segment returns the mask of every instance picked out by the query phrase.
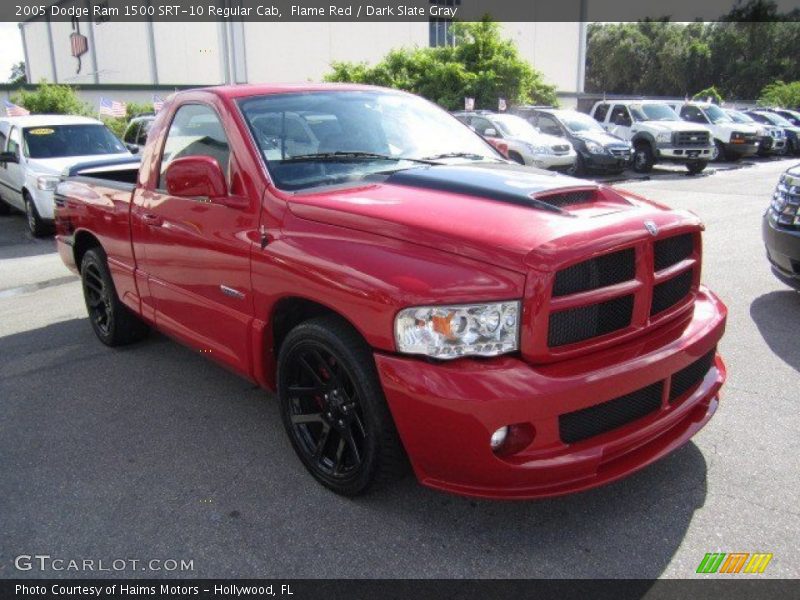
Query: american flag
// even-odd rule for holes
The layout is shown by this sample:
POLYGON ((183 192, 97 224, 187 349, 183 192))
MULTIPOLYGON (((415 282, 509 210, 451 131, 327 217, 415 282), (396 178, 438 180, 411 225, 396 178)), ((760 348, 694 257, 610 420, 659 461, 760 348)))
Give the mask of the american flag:
POLYGON ((101 116, 118 117, 125 117, 127 114, 127 107, 125 103, 101 97, 99 105, 99 113, 101 116))
POLYGON ((26 116, 30 114, 30 112, 24 108, 12 103, 8 101, 4 101, 6 115, 10 117, 26 116))
POLYGON ((158 113, 163 107, 164 105, 164 100, 158 96, 157 95, 153 95, 153 104, 154 112, 158 113))

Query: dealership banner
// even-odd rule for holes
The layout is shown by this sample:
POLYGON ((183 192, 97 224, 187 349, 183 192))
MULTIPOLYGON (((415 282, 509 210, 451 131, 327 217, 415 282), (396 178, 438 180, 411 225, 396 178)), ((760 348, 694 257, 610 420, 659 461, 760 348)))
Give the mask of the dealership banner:
POLYGON ((800 16, 793 0, 775 0, 774 5, 777 12, 744 10, 739 0, 673 0, 668 3, 658 0, 569 0, 541 2, 513 0, 280 0, 51 0, 44 1, 12 0, 0 3, 0 21, 44 20, 57 21, 94 21, 98 23, 109 21, 260 21, 269 22, 292 21, 385 21, 392 22, 427 21, 434 19, 476 21, 488 16, 501 22, 559 22, 630 21, 667 18, 674 21, 715 20, 771 20, 779 17, 796 21, 800 16))
POLYGON ((788 599, 797 597, 798 585, 797 581, 772 579, 715 579, 672 580, 409 580, 308 580, 119 580, 107 579, 85 580, 72 579, 58 580, 0 580, 0 597, 7 599, 37 598, 42 599, 88 598, 119 599, 136 598, 193 599, 204 600, 225 598, 299 600, 432 600, 437 599, 470 600, 552 600, 637 600, 641 598, 664 600, 695 598, 723 598, 727 600, 788 599))

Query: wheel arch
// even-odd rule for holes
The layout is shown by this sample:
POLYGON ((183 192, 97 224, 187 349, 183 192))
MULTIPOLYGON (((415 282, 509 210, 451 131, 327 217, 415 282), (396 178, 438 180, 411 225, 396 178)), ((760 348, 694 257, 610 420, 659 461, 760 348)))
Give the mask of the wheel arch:
POLYGON ((632 138, 631 142, 634 147, 643 143, 648 144, 653 152, 655 153, 656 144, 655 139, 651 133, 647 132, 639 132, 632 138))
POLYGON ((81 262, 86 252, 92 248, 98 247, 103 249, 101 242, 94 234, 86 230, 79 230, 74 234, 73 241, 73 256, 76 268, 80 271, 81 266, 81 262))

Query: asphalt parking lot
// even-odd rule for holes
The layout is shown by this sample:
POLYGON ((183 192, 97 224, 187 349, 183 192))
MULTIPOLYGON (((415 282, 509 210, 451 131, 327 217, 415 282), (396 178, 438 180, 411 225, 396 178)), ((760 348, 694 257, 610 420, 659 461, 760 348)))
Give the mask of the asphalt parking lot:
POLYGON ((796 447, 800 420, 797 404, 800 363, 800 295, 784 287, 769 272, 760 238, 760 219, 780 172, 796 160, 768 161, 691 178, 679 170, 659 170, 648 180, 622 182, 618 185, 672 206, 694 210, 707 224, 703 280, 729 304, 729 324, 721 349, 730 372, 718 415, 687 446, 640 473, 600 489, 558 499, 514 503, 469 500, 427 490, 410 478, 370 496, 348 501, 329 493, 305 473, 285 437, 273 397, 159 334, 136 346, 113 351, 97 342, 87 322, 79 284, 61 264, 50 240, 33 240, 26 234, 22 215, 0 218, 0 577, 87 576, 87 572, 15 571, 14 556, 42 553, 61 558, 193 560, 192 572, 119 572, 118 576, 263 577, 488 577, 492 578, 577 577, 691 577, 706 552, 770 552, 775 555, 762 577, 799 577, 800 485, 796 447))

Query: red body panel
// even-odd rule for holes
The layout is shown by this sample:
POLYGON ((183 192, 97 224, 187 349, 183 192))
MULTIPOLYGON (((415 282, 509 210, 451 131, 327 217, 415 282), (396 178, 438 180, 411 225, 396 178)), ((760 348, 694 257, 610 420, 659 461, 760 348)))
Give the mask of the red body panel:
MULTIPOLYGON (((560 214, 463 194, 382 183, 311 193, 286 194, 273 186, 234 101, 241 96, 331 88, 324 86, 244 86, 180 93, 161 111, 150 132, 134 192, 78 177, 60 184, 56 215, 59 251, 66 264, 75 269, 73 246, 88 234, 97 239, 106 252, 118 292, 124 303, 152 324, 267 388, 275 388, 271 322, 278 302, 296 297, 313 301, 345 317, 375 350, 376 361, 389 405, 419 479, 426 485, 459 493, 491 497, 527 498, 575 491, 615 479, 648 464, 688 440, 713 414, 725 372, 720 358, 699 387, 675 406, 664 400, 662 409, 642 420, 577 444, 562 444, 558 438, 558 415, 606 401, 669 377, 715 347, 724 330, 725 307, 700 285, 700 223, 695 216, 592 185, 579 184, 594 193, 594 200, 560 214), (520 353, 487 360, 426 361, 396 354, 393 329, 396 312, 410 306, 520 299, 523 305, 520 353), (187 102, 210 105, 220 117, 231 148, 231 193, 238 200, 235 207, 171 196, 159 188, 160 157, 174 110, 187 102), (547 347, 547 322, 552 311, 610 298, 623 293, 636 294, 633 323, 625 331, 554 350, 547 347), (551 299, 555 272, 588 258, 626 248, 637 249, 636 279, 621 286, 551 299), (695 254, 667 271, 653 273, 652 237, 641 225, 650 220, 664 236, 688 232, 696 237, 695 254), (651 286, 688 269, 694 269, 690 298, 653 319, 648 315, 651 286), (526 422, 536 433, 532 443, 512 456, 500 458, 490 450, 488 438, 498 426, 526 422)), ((575 185, 575 181, 539 173, 537 181, 547 193, 575 185)))

